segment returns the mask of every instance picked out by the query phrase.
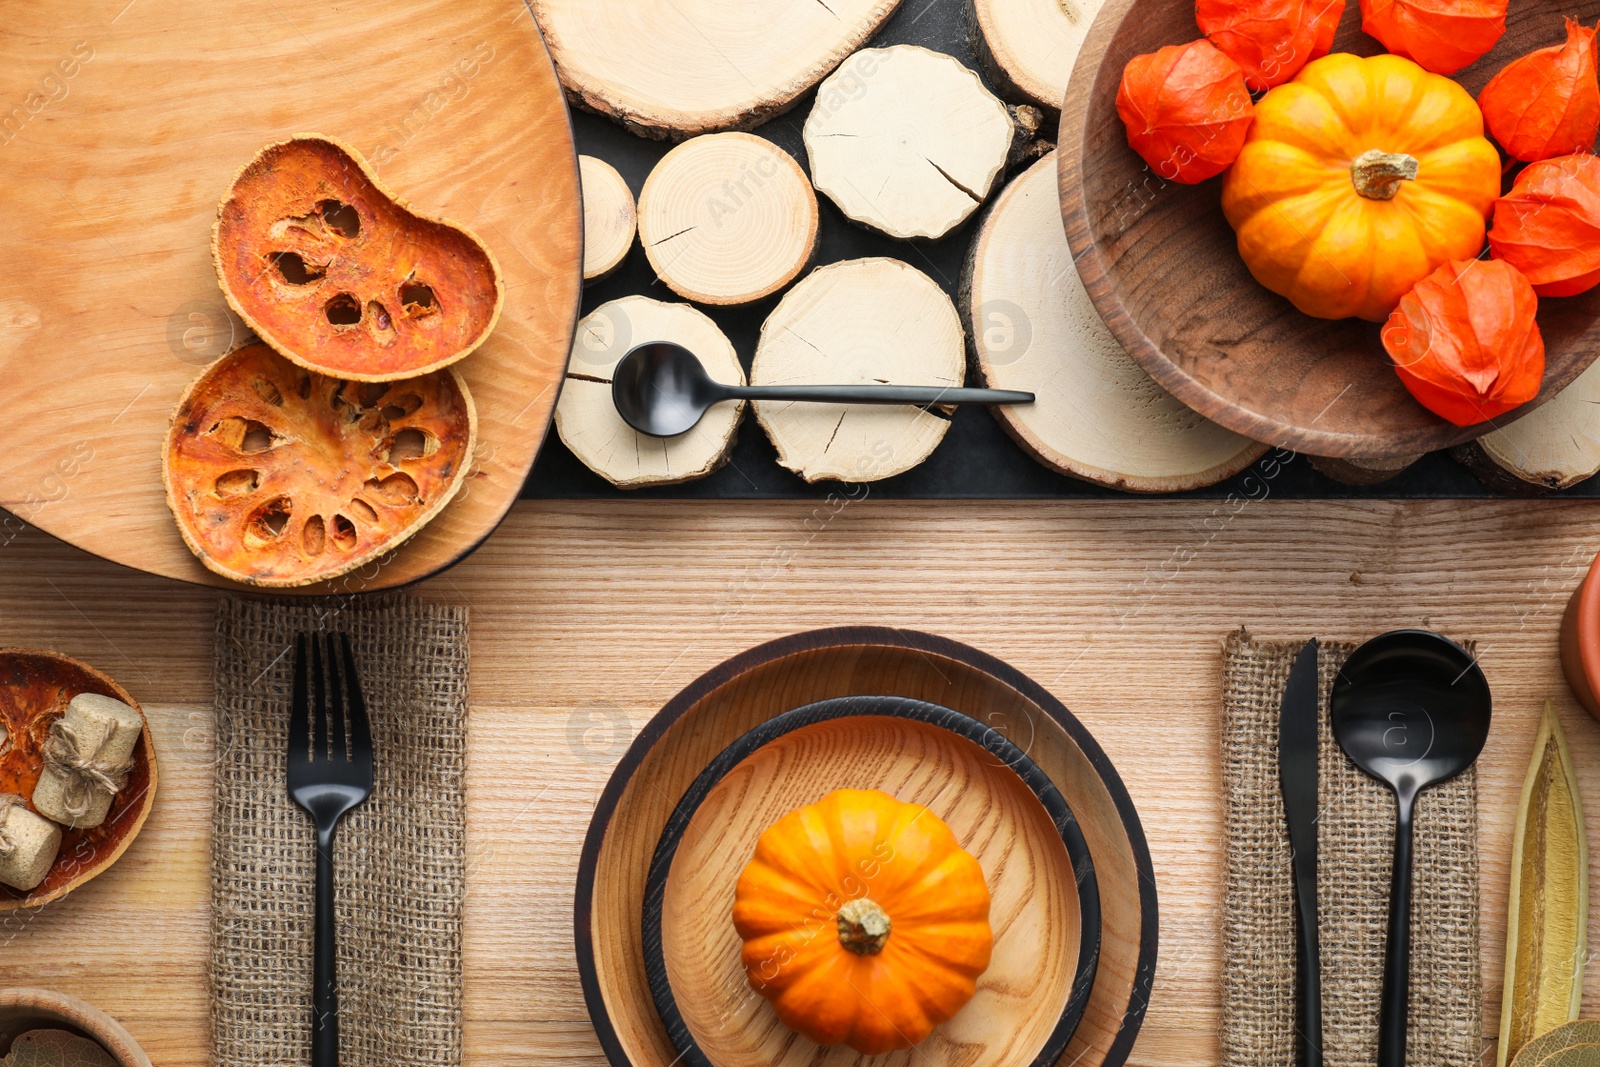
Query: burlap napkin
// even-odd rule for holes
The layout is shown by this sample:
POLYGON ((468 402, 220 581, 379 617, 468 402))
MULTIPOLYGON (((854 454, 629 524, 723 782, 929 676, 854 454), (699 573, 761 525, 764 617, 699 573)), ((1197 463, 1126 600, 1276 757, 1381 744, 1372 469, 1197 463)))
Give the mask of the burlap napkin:
MULTIPOLYGON (((1295 1062, 1295 925, 1290 855, 1277 769, 1277 722, 1289 670, 1303 643, 1256 642, 1242 629, 1229 637, 1225 646, 1222 741, 1226 839, 1222 1056, 1224 1067, 1284 1067, 1295 1062)), ((1355 646, 1323 641, 1319 658, 1322 714, 1319 771, 1319 904, 1325 1067, 1368 1067, 1374 1061, 1385 946, 1395 810, 1391 792, 1356 769, 1333 740, 1326 710, 1333 679, 1355 646)), ((1471 771, 1424 793, 1418 804, 1412 915, 1409 1062, 1424 1067, 1455 1067, 1476 1064, 1483 1050, 1478 936, 1479 882, 1475 773, 1471 771)))
POLYGON ((462 910, 465 887, 465 763, 468 668, 467 612, 397 597, 350 607, 224 599, 217 621, 215 653, 216 755, 212 858, 212 939, 209 977, 213 1065, 274 1067, 309 1062, 314 896, 314 836, 311 821, 287 796, 284 771, 294 638, 297 631, 342 630, 350 634, 371 722, 375 754, 375 793, 340 823, 335 850, 342 1061, 348 1067, 460 1064, 462 1052, 462 910))

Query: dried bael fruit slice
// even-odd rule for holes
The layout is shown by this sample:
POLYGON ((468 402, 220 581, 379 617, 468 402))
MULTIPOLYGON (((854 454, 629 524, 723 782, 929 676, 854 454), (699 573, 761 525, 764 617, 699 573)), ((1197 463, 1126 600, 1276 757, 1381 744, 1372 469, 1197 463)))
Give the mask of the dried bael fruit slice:
POLYGON ((187 544, 208 568, 233 580, 264 586, 298 586, 337 577, 398 546, 432 519, 461 487, 472 455, 477 429, 474 406, 462 378, 452 369, 389 383, 350 382, 303 370, 257 342, 219 359, 192 384, 173 413, 162 464, 168 502, 187 544))
POLYGON ((385 381, 433 372, 467 355, 487 337, 498 319, 504 295, 498 266, 485 244, 459 225, 419 214, 383 187, 354 149, 319 135, 302 135, 267 147, 241 171, 220 204, 213 234, 213 256, 221 287, 230 304, 262 339, 300 366, 348 380, 385 381))

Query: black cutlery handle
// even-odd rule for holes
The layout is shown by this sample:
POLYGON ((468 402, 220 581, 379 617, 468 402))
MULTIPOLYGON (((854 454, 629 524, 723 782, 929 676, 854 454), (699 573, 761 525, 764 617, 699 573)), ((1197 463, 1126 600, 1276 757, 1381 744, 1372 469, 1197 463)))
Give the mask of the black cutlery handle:
POLYGON ((319 828, 317 849, 314 935, 312 1067, 337 1067, 339 1059, 337 1000, 337 949, 334 906, 333 833, 331 828, 325 832, 319 828))
POLYGON ((1406 1056, 1409 979, 1410 925, 1414 796, 1401 790, 1398 803, 1383 992, 1380 1006, 1377 1067, 1404 1067, 1406 1056))
POLYGON ((961 387, 880 385, 797 385, 793 386, 729 386, 727 392, 729 397, 756 400, 787 400, 844 403, 909 403, 923 405, 946 403, 991 404, 1025 404, 1034 402, 1034 394, 1020 391, 961 387))
POLYGON ((1299 879, 1297 883, 1297 922, 1298 942, 1297 995, 1298 1067, 1322 1067, 1322 1009, 1320 999, 1320 955, 1317 918, 1316 882, 1299 879))

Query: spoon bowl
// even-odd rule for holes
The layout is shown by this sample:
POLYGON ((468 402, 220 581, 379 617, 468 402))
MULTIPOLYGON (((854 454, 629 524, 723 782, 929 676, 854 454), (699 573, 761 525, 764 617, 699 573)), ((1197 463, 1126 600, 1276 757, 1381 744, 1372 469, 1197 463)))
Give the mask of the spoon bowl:
POLYGON ((1481 753, 1490 729, 1491 699, 1488 684, 1474 658, 1466 650, 1441 635, 1424 630, 1397 630, 1378 636, 1359 647, 1346 662, 1334 684, 1330 701, 1332 730, 1343 751, 1364 772, 1389 786, 1397 800, 1397 821, 1384 985, 1380 1009, 1377 1067, 1404 1067, 1408 1000, 1413 809, 1419 792, 1467 770, 1481 753))
POLYGON ((920 405, 971 403, 988 404, 1033 402, 1034 394, 1020 391, 936 386, 859 385, 732 386, 711 380, 697 356, 676 343, 657 341, 635 346, 618 362, 612 377, 613 402, 621 418, 639 433, 659 437, 673 437, 691 430, 713 404, 729 400, 778 400, 841 403, 915 404, 920 405))

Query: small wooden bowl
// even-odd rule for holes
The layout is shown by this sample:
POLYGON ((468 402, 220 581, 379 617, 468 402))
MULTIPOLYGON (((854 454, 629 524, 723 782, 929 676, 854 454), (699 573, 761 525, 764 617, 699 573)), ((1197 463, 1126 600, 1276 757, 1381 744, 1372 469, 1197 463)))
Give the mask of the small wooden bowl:
POLYGON ((1597 556, 1582 581, 1572 594, 1565 608, 1559 631, 1560 655, 1563 671, 1570 687, 1582 706, 1595 718, 1600 719, 1600 556, 1597 556))
MULTIPOLYGON (((1190 186, 1163 181, 1128 145, 1114 102, 1125 62, 1133 56, 1199 38, 1193 4, 1140 0, 1106 0, 1078 56, 1063 108, 1058 157, 1060 198, 1071 252, 1096 308, 1120 343, 1158 383, 1198 412, 1235 431, 1275 445, 1328 457, 1390 457, 1435 451, 1474 439, 1496 426, 1457 427, 1427 411, 1406 392, 1381 346, 1378 324, 1355 320, 1327 321, 1306 316, 1253 280, 1237 251, 1235 235, 1221 212, 1219 178, 1190 186)), ((1577 297, 1541 299, 1538 316, 1548 358, 1542 391, 1534 401, 1495 421, 1501 425, 1532 409, 1570 383, 1600 354, 1600 289, 1577 297)), ((1475 97, 1502 65, 1532 49, 1561 42, 1562 16, 1593 19, 1590 10, 1573 0, 1528 0, 1511 5, 1505 33, 1492 51, 1454 77, 1475 97)), ((1383 51, 1376 40, 1361 33, 1359 4, 1348 2, 1333 49, 1369 56, 1383 51)))
POLYGON ((1063 1053, 1084 1011, 1094 979, 1100 932, 1098 891, 1089 850, 1070 808, 1048 777, 1019 748, 990 726, 939 705, 898 697, 852 696, 821 701, 775 716, 745 734, 716 757, 692 784, 665 825, 646 884, 643 924, 646 972, 657 1008, 687 1067, 845 1067, 863 1058, 848 1047, 822 1048, 785 1027, 768 1002, 750 990, 740 958, 740 942, 731 920, 735 886, 762 832, 786 813, 840 788, 883 790, 903 801, 922 804, 947 823, 984 869, 992 897, 993 957, 971 1002, 914 1048, 872 1058, 885 1067, 1007 1067, 1027 1063, 1048 1067, 1063 1053))
MULTIPOLYGON (((122 687, 98 670, 71 657, 50 651, 9 648, 0 650, 0 752, 0 793, 17 793, 29 801, 42 770, 42 748, 52 722, 64 712, 72 697, 85 691, 112 697, 144 712, 122 687)), ((141 830, 154 801, 159 776, 148 721, 133 754, 133 765, 123 789, 116 796, 105 821, 94 829, 62 829, 61 845, 54 865, 40 885, 28 893, 0 884, 0 912, 40 906, 57 899, 102 873, 120 857, 141 830)))
POLYGON ((152 1067, 151 1061, 128 1031, 114 1019, 99 1009, 75 997, 43 989, 12 988, 0 990, 0 1057, 6 1054, 17 1037, 35 1029, 62 1029, 95 1041, 122 1067, 152 1067))
POLYGON ((1025 751, 1071 806, 1092 856, 1100 896, 1101 934, 1098 964, 1087 1008, 1057 1067, 1123 1067, 1142 1024, 1156 967, 1158 921, 1155 877, 1138 815, 1113 766, 1083 725, 1041 686, 994 657, 947 639, 885 627, 848 627, 797 634, 758 646, 708 671, 678 694, 645 727, 622 758, 599 801, 581 854, 574 900, 574 935, 580 981, 599 1042, 612 1067, 673 1067, 681 1058, 654 1005, 646 972, 642 927, 645 890, 653 854, 672 812, 705 767, 740 736, 792 708, 833 697, 891 694, 934 703, 977 719, 1025 751))

